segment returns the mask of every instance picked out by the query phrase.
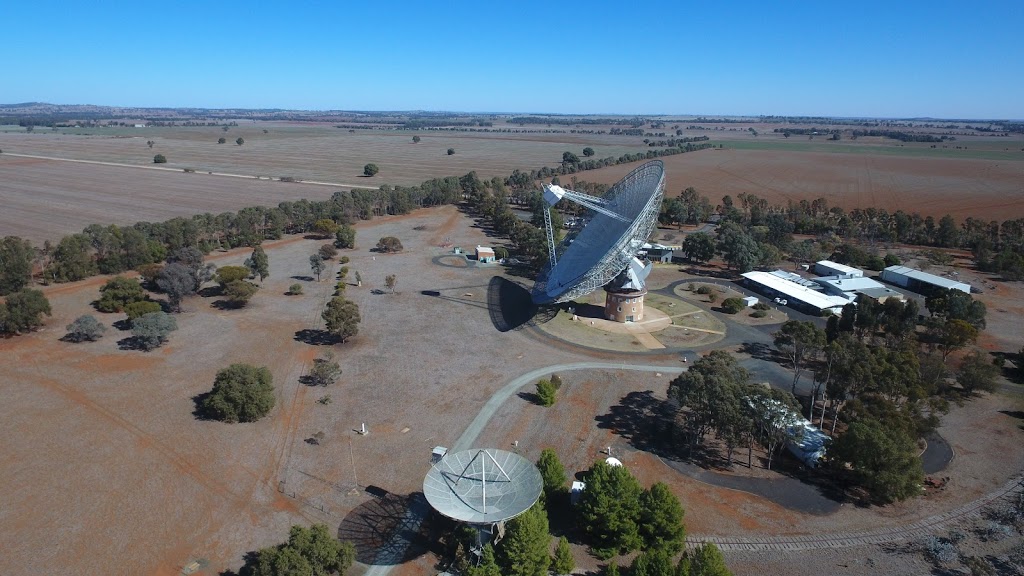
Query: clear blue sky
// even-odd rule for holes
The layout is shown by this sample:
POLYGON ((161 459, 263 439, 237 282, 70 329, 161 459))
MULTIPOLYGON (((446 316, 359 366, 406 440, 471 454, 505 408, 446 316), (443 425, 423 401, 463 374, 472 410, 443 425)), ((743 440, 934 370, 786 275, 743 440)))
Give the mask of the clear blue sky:
POLYGON ((134 106, 656 114, 799 115, 1024 119, 1024 0, 888 1, 883 2, 678 0, 674 2, 396 1, 359 4, 342 0, 318 2, 87 2, 7 2, 3 9, 4 70, 0 84, 0 103, 35 101, 134 106))

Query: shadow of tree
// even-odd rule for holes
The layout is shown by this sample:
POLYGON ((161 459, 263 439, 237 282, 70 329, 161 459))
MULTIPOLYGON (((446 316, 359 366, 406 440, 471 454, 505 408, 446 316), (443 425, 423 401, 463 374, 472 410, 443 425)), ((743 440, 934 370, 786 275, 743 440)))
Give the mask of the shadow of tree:
POLYGON ((144 339, 134 336, 129 336, 118 341, 118 348, 122 350, 139 351, 148 352, 151 350, 145 346, 144 339))
POLYGON ((537 405, 542 405, 540 398, 537 394, 530 392, 517 392, 518 397, 530 403, 537 405))
POLYGON ((409 513, 410 508, 423 507, 425 513, 426 501, 420 493, 405 496, 389 493, 381 489, 366 489, 375 497, 351 511, 341 522, 338 529, 338 539, 352 543, 356 551, 356 560, 364 564, 379 565, 398 565, 424 554, 429 548, 430 542, 428 521, 417 525, 416 514, 409 513))
POLYGON ((209 286, 198 290, 196 294, 201 297, 206 298, 219 296, 223 294, 223 289, 218 285, 216 286, 209 286))
POLYGON ((303 329, 296 332, 293 339, 306 344, 319 346, 324 345, 332 345, 337 343, 337 338, 332 334, 326 330, 314 329, 303 329))
POLYGON ((118 330, 123 331, 127 331, 131 329, 131 320, 126 318, 112 323, 111 326, 118 330))
POLYGON ((595 417, 599 428, 608 429, 629 442, 634 448, 662 456, 672 455, 671 442, 673 422, 673 411, 668 402, 655 397, 653 391, 633 391, 621 399, 619 403, 610 407, 608 413, 595 417))
POLYGON ((311 276, 305 275, 294 275, 289 277, 291 278, 289 279, 304 281, 311 282, 315 279, 311 276))
POLYGON ((242 302, 232 302, 228 300, 220 299, 222 300, 216 300, 211 303, 211 307, 222 311, 242 309, 248 303, 242 302))
POLYGON ((209 420, 215 420, 209 412, 204 406, 204 403, 207 398, 211 396, 212 392, 205 392, 196 395, 191 398, 193 402, 193 410, 192 415, 198 420, 208 421, 209 420))
POLYGON ((749 355, 755 359, 768 362, 778 362, 782 359, 774 348, 765 343, 749 342, 743 342, 738 351, 749 355))

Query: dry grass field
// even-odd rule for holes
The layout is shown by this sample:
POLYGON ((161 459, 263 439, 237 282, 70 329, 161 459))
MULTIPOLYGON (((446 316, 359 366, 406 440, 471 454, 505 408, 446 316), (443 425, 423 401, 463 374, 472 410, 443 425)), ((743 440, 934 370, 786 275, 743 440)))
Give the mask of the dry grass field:
POLYGON ((29 239, 39 246, 45 240, 58 241, 63 235, 78 232, 92 223, 128 225, 141 221, 160 221, 207 212, 218 213, 256 205, 275 206, 285 200, 329 198, 335 188, 324 186, 166 171, 19 157, 2 154, 0 158, 0 196, 3 200, 3 209, 0 213, 0 236, 14 235, 29 239))
POLYGON ((0 151, 150 166, 156 153, 166 155, 168 167, 268 177, 288 176, 309 180, 376 187, 382 185, 415 185, 433 177, 460 176, 474 170, 482 177, 506 177, 516 169, 527 170, 558 165, 564 151, 571 150, 581 156, 584 146, 592 146, 599 157, 616 156, 645 148, 641 138, 560 134, 527 134, 378 131, 360 130, 352 133, 329 125, 298 125, 262 123, 232 127, 225 133, 218 127, 186 128, 92 129, 89 136, 61 132, 17 133, 0 133, 0 151), (373 162, 381 171, 373 178, 363 178, 363 165, 373 162), (413 144, 412 135, 421 136, 421 142, 413 144), (241 136, 245 142, 241 147, 234 143, 241 136), (447 156, 447 148, 455 148, 455 155, 447 156), (216 144, 219 137, 225 137, 228 143, 216 144), (151 150, 146 143, 150 140, 156 142, 151 150))
MULTIPOLYGON (((664 158, 667 178, 666 195, 677 195, 690 185, 717 205, 725 195, 731 195, 735 201, 740 193, 752 194, 778 204, 825 198, 831 206, 840 206, 847 209, 876 207, 894 211, 898 209, 939 217, 949 213, 959 220, 968 217, 1003 220, 1024 217, 1024 156, 1014 161, 971 158, 918 157, 870 152, 848 153, 791 150, 781 145, 774 149, 734 149, 727 142, 725 148, 664 158)), ((614 183, 624 176, 633 166, 621 165, 583 173, 578 178, 592 182, 614 183)))

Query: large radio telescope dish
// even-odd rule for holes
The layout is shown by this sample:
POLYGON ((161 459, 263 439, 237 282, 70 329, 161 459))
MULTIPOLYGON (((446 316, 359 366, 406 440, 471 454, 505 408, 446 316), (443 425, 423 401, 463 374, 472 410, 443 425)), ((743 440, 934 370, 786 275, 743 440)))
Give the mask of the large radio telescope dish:
POLYGON ((544 483, 536 466, 525 458, 517 454, 497 449, 471 449, 445 455, 440 461, 434 464, 424 479, 423 490, 426 499, 435 510, 448 517, 471 524, 487 525, 509 520, 528 510, 539 498, 544 483))
POLYGON ((601 198, 566 190, 556 186, 545 186, 545 199, 551 206, 563 197, 589 208, 594 215, 578 234, 566 236, 559 245, 555 246, 548 225, 550 261, 538 277, 532 293, 534 304, 545 304, 567 302, 592 292, 608 283, 628 266, 654 229, 661 205, 665 182, 663 163, 658 159, 639 166, 617 183, 601 198))

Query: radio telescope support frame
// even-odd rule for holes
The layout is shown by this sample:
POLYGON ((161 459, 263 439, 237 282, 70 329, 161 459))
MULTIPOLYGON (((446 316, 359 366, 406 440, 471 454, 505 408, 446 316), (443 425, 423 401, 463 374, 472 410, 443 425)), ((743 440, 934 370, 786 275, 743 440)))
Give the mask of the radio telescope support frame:
POLYGON ((546 207, 544 213, 544 219, 548 246, 550 267, 554 268, 557 263, 556 254, 556 249, 550 212, 551 207, 546 207))

